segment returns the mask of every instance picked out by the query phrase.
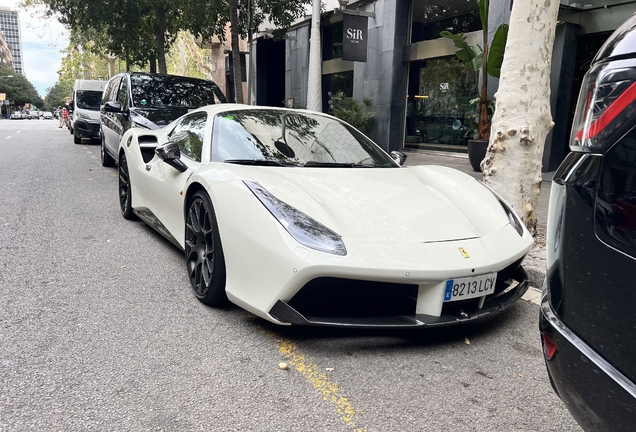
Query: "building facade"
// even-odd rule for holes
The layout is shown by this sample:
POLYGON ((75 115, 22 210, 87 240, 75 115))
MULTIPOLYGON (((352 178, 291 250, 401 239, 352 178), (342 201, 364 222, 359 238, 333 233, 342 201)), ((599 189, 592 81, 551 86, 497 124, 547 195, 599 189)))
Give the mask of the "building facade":
POLYGON ((20 25, 18 13, 9 8, 0 6, 0 29, 12 51, 13 57, 13 68, 15 72, 23 74, 22 44, 21 39, 20 25))
MULTIPOLYGON (((456 49, 451 40, 441 37, 439 32, 464 33, 470 45, 482 45, 482 28, 477 1, 455 0, 436 1, 422 0, 401 0, 349 1, 345 11, 340 10, 336 1, 330 0, 321 20, 323 111, 328 113, 330 98, 346 96, 359 100, 371 99, 377 115, 370 137, 386 150, 421 149, 466 152, 467 142, 473 135, 479 77, 470 67, 455 57, 456 49), (343 53, 352 34, 347 15, 367 17, 362 34, 366 39, 366 61, 350 61, 343 53)), ((568 142, 574 108, 583 76, 596 52, 607 38, 625 19, 636 11, 636 1, 616 0, 586 0, 585 4, 573 0, 561 0, 561 7, 553 55, 551 89, 552 114, 556 125, 546 141, 543 161, 544 171, 554 171, 569 151, 568 142)), ((310 17, 289 28, 286 40, 276 41, 261 33, 255 40, 251 62, 255 69, 253 100, 260 105, 283 105, 306 106, 309 57, 310 17)), ((509 21, 512 0, 490 0, 489 21, 490 40, 499 25, 509 21)), ((489 96, 492 100, 497 90, 498 79, 489 78, 489 96)))
POLYGON ((13 70, 14 65, 13 62, 13 56, 12 51, 2 33, 0 31, 0 67, 7 69, 13 70))

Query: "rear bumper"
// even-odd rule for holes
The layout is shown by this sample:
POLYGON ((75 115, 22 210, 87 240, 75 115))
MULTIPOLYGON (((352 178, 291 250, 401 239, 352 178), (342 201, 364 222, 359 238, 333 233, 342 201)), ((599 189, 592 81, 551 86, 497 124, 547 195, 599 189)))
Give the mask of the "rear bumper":
POLYGON ((94 138, 96 139, 100 137, 100 121, 96 120, 77 119, 74 123, 73 128, 76 135, 81 138, 94 138))
POLYGON ((540 322, 540 330, 548 336, 557 347, 557 351, 553 358, 545 361, 553 387, 577 422, 587 431, 636 431, 636 383, 631 381, 604 359, 560 321, 552 309, 545 294, 541 305, 540 322))

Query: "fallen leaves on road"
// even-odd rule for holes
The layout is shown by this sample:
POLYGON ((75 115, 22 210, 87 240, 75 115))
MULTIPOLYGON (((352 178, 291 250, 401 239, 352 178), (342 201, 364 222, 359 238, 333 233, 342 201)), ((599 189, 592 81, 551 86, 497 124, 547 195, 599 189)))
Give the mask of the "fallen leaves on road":
POLYGON ((278 363, 280 364, 278 365, 281 370, 289 370, 289 366, 284 362, 280 362, 282 363, 278 363))
POLYGON ((471 343, 470 341, 466 336, 464 342, 466 345, 470 345, 471 343))
POLYGON ((124 269, 128 267, 125 265, 122 266, 120 266, 120 269, 124 269))
POLYGON ((328 367, 330 368, 326 368, 326 371, 330 372, 334 371, 334 368, 328 367))

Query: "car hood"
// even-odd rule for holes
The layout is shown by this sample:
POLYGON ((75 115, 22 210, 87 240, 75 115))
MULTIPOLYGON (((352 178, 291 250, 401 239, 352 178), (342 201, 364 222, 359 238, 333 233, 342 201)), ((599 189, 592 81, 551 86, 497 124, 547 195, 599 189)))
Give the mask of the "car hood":
POLYGON ((132 121, 148 128, 149 129, 157 129, 165 126, 188 112, 188 108, 184 107, 164 107, 160 108, 148 107, 134 107, 130 109, 132 121))
POLYGON ((474 238, 484 236, 508 224, 507 217, 498 199, 482 184, 466 174, 445 167, 433 166, 402 168, 280 168, 245 167, 246 174, 279 199, 317 220, 343 237, 358 238, 376 241, 434 242, 474 238))

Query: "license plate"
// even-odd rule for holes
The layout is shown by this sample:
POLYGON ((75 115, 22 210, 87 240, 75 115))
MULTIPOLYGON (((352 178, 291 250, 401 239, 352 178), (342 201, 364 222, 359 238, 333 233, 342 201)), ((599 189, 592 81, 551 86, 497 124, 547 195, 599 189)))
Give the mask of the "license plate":
POLYGON ((447 280, 444 296, 444 302, 449 302, 474 298, 488 295, 494 293, 497 274, 495 273, 490 273, 490 274, 453 279, 447 280))

